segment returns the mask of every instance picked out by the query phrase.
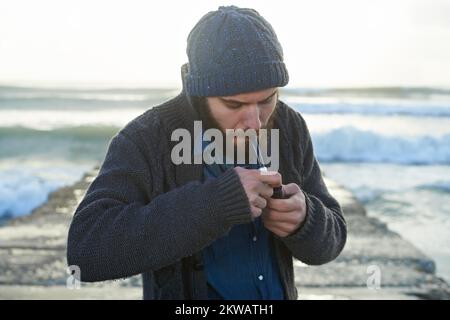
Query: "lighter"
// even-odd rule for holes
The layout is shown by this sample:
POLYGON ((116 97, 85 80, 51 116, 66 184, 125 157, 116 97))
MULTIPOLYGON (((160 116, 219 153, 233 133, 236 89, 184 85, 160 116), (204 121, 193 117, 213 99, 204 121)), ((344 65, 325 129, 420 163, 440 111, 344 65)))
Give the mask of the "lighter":
MULTIPOLYGON (((268 171, 266 167, 265 168, 265 163, 261 153, 260 154, 259 146, 255 146, 255 144, 251 143, 258 160, 258 165, 260 165, 259 170, 263 172, 267 172, 268 171)), ((283 186, 273 187, 273 194, 271 198, 278 199, 283 199, 285 198, 284 195, 282 187, 283 186)))

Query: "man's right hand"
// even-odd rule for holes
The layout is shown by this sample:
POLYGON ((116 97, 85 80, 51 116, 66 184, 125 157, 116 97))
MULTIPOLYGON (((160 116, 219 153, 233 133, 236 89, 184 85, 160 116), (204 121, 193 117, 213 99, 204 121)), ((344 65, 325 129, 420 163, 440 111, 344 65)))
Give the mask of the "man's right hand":
POLYGON ((277 171, 268 171, 263 173, 256 169, 247 169, 240 167, 235 167, 234 169, 238 175, 245 191, 250 204, 252 219, 257 218, 262 214, 262 210, 266 207, 267 203, 266 199, 269 199, 273 194, 273 188, 276 187, 281 186, 282 182, 282 177, 277 171))

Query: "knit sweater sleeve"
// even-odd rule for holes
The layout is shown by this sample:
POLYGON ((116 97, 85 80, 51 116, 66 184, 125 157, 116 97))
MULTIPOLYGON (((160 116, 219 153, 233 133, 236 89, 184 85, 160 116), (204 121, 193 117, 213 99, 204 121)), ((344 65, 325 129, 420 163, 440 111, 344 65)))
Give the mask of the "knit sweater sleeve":
POLYGON ((302 190, 305 196, 307 210, 306 219, 301 227, 294 233, 286 237, 282 238, 282 240, 292 253, 294 257, 307 264, 312 265, 320 265, 334 260, 340 253, 345 246, 347 233, 346 224, 341 207, 334 197, 330 194, 323 180, 319 164, 314 154, 311 138, 305 122, 300 115, 302 136, 303 164, 303 183, 302 190))
POLYGON ((235 224, 251 221, 250 209, 245 192, 235 171, 229 170, 218 178, 204 183, 198 182, 191 182, 150 199, 148 195, 152 194, 151 186, 155 183, 149 163, 136 143, 121 131, 111 142, 106 156, 98 175, 88 189, 83 199, 76 210, 68 233, 67 257, 69 265, 77 265, 81 272, 81 281, 100 281, 127 277, 148 271, 160 269, 200 250, 224 234, 235 224))

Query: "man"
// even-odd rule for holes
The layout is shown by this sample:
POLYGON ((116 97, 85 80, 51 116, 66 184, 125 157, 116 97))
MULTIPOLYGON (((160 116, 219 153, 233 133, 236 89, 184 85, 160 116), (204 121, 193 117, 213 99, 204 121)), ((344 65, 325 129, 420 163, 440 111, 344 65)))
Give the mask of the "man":
POLYGON ((183 90, 178 96, 134 119, 113 138, 100 172, 87 191, 74 216, 68 236, 68 264, 80 267, 81 281, 99 281, 143 274, 144 299, 297 299, 297 292, 294 282, 293 257, 314 266, 336 259, 346 242, 346 224, 339 204, 328 192, 322 178, 306 124, 302 117, 278 99, 278 88, 288 84, 288 75, 283 59, 282 49, 270 24, 254 10, 229 6, 208 13, 198 22, 189 35, 187 49, 189 62, 182 67, 183 90), (256 130, 266 128, 279 130, 279 171, 271 173, 237 165, 226 166, 218 164, 174 163, 170 153, 177 144, 171 138, 175 130, 184 129, 193 134, 195 120, 203 120, 205 128, 256 130), (284 199, 273 199, 274 188, 282 186, 284 199))

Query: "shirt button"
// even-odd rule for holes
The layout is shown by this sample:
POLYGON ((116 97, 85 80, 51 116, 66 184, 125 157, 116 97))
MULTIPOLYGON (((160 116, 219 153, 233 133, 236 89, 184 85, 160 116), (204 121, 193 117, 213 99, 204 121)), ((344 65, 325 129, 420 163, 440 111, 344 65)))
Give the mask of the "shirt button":
POLYGON ((253 238, 254 243, 255 242, 257 241, 257 237, 255 235, 253 238))
POLYGON ((259 275, 258 278, 258 279, 262 281, 264 279, 263 275, 259 275))

